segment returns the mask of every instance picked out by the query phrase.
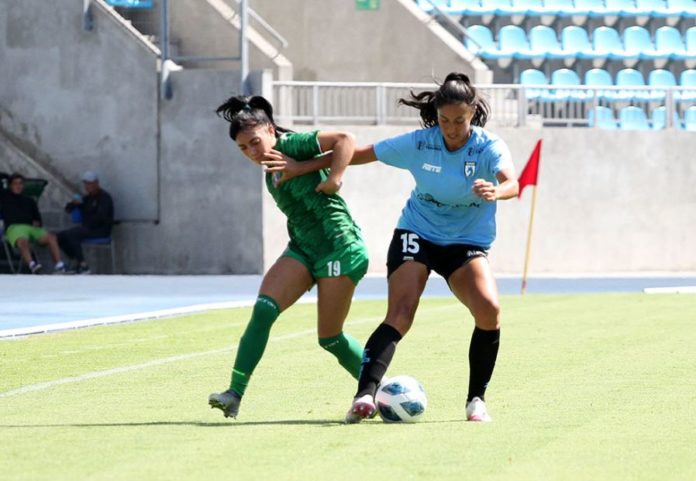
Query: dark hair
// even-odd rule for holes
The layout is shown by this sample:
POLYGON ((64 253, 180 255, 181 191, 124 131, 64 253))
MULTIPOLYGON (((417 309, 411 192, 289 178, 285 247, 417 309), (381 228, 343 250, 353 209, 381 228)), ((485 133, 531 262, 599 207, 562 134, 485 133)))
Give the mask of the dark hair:
POLYGON ((261 96, 232 96, 215 110, 217 115, 230 122, 229 135, 232 140, 236 140, 238 133, 243 130, 261 125, 270 125, 274 127, 277 136, 285 132, 291 131, 275 124, 273 117, 273 109, 269 101, 261 96))
POLYGON ((26 179, 22 174, 18 173, 15 172, 10 175, 8 179, 8 186, 12 184, 15 180, 20 179, 23 181, 26 179))
POLYGON ((436 91, 425 91, 417 94, 411 91, 411 99, 399 99, 399 104, 410 106, 419 110, 422 123, 426 129, 438 125, 437 109, 444 105, 463 103, 474 107, 475 111, 472 121, 472 125, 484 127, 490 114, 490 107, 487 101, 482 97, 471 83, 469 77, 462 73, 450 73, 436 91))

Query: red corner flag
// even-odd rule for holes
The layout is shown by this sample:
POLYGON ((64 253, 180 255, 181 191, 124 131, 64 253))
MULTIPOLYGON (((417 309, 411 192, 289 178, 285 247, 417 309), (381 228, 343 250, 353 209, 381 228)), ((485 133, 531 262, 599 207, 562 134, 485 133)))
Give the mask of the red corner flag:
POLYGON ((539 167, 540 155, 542 140, 540 139, 537 143, 518 180, 519 184, 519 189, 518 198, 521 197, 523 189, 528 185, 537 185, 539 167))

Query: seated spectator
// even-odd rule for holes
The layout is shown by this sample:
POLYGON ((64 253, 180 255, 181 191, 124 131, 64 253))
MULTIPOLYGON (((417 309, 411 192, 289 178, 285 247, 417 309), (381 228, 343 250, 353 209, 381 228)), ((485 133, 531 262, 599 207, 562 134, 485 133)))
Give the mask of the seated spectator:
POLYGON ((64 209, 70 214, 75 208, 80 210, 81 225, 62 231, 58 233, 58 242, 65 255, 72 260, 75 265, 75 272, 81 274, 89 274, 90 270, 84 258, 81 244, 83 240, 91 238, 106 237, 110 236, 114 218, 113 202, 110 194, 101 188, 97 174, 92 171, 88 171, 81 177, 86 194, 80 198, 69 202, 64 209))
POLYGON ((27 265, 32 273, 37 274, 42 268, 41 264, 33 259, 31 249, 30 242, 35 242, 39 244, 48 246, 55 265, 54 273, 65 273, 66 269, 61 259, 56 236, 48 232, 41 226, 42 222, 36 201, 23 194, 25 177, 15 172, 8 179, 8 189, 3 195, 1 205, 5 228, 5 237, 10 244, 20 250, 21 258, 27 265))

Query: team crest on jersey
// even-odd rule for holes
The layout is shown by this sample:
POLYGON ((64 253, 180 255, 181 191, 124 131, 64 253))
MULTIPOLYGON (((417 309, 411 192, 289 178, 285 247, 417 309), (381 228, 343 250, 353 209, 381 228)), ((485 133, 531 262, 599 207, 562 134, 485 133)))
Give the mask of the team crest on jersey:
POLYGON ((466 161, 464 167, 465 177, 470 177, 474 175, 476 170, 476 162, 474 161, 466 161))

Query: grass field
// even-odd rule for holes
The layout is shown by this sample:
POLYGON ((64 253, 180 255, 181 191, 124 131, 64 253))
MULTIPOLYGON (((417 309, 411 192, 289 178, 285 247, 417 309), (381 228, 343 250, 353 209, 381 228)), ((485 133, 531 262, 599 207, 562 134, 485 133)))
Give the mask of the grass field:
MULTIPOLYGON (((493 424, 465 423, 464 400, 468 376, 467 349, 473 322, 462 306, 452 299, 425 299, 421 304, 413 330, 400 344, 389 374, 411 374, 424 384, 430 403, 423 422, 412 425, 389 425, 377 420, 349 426, 340 424, 357 384, 316 344, 314 305, 295 305, 276 322, 266 354, 254 377, 236 422, 207 407, 207 394, 226 388, 235 344, 246 322, 249 309, 218 311, 194 316, 80 330, 0 342, 0 478, 4 481, 35 480, 465 480, 695 480, 696 470, 696 295, 633 295, 519 296, 503 298, 503 329, 498 366, 487 398, 493 424)), ((346 330, 364 341, 382 318, 386 304, 382 300, 355 303, 346 330)))

